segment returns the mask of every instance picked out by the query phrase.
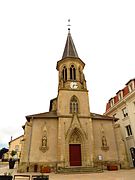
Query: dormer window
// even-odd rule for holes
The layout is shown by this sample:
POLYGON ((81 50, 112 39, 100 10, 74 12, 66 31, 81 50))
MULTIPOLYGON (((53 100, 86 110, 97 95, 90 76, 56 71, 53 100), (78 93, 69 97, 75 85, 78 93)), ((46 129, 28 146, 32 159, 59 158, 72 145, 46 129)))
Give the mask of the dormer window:
POLYGON ((70 70, 70 80, 76 80, 76 70, 74 66, 75 65, 71 65, 70 70))
POLYGON ((110 101, 110 106, 112 107, 114 104, 114 99, 113 97, 110 101))
POLYGON ((133 82, 132 82, 128 85, 129 91, 130 92, 134 91, 133 90, 133 82))
POLYGON ((132 92, 134 90, 135 86, 135 79, 132 79, 126 83, 126 85, 128 88, 129 92, 132 92))
POLYGON ((67 70, 66 66, 64 66, 62 72, 62 77, 64 82, 67 81, 67 70))
POLYGON ((122 100, 123 96, 123 91, 120 91, 118 94, 118 99, 119 101, 122 100))

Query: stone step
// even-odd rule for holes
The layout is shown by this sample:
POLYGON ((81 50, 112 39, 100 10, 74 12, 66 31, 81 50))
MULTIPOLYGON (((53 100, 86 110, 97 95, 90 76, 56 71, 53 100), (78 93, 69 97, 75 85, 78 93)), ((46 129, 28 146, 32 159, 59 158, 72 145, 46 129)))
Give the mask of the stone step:
POLYGON ((103 172, 104 171, 100 168, 96 167, 82 167, 78 166, 80 167, 73 167, 59 168, 57 171, 57 173, 90 173, 95 172, 95 173, 99 172, 103 172))

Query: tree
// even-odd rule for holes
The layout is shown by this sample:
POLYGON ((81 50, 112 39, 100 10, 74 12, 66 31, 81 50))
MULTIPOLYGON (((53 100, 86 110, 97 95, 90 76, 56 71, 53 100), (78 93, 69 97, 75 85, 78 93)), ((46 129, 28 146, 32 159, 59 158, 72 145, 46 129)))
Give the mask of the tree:
POLYGON ((10 154, 12 157, 18 153, 14 150, 12 150, 10 154))
POLYGON ((8 150, 7 148, 2 148, 0 151, 0 159, 2 159, 3 154, 4 154, 9 151, 8 150))

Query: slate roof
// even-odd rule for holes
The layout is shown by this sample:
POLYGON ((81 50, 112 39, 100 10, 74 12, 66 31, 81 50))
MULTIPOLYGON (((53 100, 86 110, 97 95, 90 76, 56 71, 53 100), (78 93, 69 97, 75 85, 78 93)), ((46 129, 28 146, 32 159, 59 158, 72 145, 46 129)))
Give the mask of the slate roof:
POLYGON ((67 57, 74 57, 78 58, 78 56, 73 40, 70 32, 69 30, 68 34, 65 46, 62 58, 63 59, 67 57))
POLYGON ((46 112, 37 114, 31 115, 26 116, 27 121, 28 120, 32 118, 57 118, 57 114, 56 111, 49 111, 51 112, 46 112))
MULTIPOLYGON (((26 116, 27 121, 28 120, 32 118, 58 118, 57 112, 55 111, 49 111, 51 112, 47 112, 36 114, 26 116)), ((107 120, 112 120, 116 121, 119 119, 116 118, 104 115, 93 113, 91 113, 91 117, 92 119, 107 120)))
POLYGON ((117 118, 116 118, 104 115, 93 113, 91 113, 91 118, 93 119, 106 120, 111 120, 114 121, 112 120, 116 121, 119 119, 117 118))

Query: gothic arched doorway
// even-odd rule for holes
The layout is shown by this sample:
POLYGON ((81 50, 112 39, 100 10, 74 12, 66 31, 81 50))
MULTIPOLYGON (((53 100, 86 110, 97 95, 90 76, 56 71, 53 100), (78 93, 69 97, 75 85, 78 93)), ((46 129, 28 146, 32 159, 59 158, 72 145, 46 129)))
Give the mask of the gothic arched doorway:
POLYGON ((81 144, 69 144, 69 148, 70 160, 70 166, 81 166, 82 165, 81 156, 81 144))
POLYGON ((81 166, 82 164, 82 139, 78 129, 76 127, 70 137, 69 144, 69 156, 70 166, 81 166))

